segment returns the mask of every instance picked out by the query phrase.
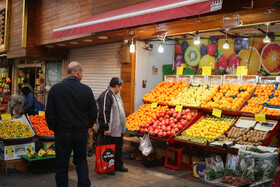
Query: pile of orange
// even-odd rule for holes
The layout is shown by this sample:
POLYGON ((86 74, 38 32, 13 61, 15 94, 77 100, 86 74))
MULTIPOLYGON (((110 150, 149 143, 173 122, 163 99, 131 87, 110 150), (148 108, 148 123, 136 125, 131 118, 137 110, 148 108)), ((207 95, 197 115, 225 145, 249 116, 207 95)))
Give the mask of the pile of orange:
POLYGON ((46 136, 54 136, 54 132, 50 130, 49 130, 45 117, 45 115, 36 115, 32 116, 33 115, 29 116, 29 118, 35 131, 36 131, 37 135, 46 136))
POLYGON ((249 104, 243 107, 241 111, 254 113, 258 113, 263 109, 263 105, 256 104, 250 103, 249 104))
POLYGON ((280 111, 275 110, 271 109, 269 109, 266 107, 264 107, 262 111, 259 113, 271 115, 276 115, 276 116, 280 115, 280 111))
POLYGON ((152 109, 151 104, 145 104, 141 106, 140 107, 136 112, 132 114, 127 117, 126 126, 129 131, 139 130, 142 123, 143 124, 144 124, 150 121, 155 115, 168 108, 168 106, 160 106, 160 105, 155 108, 153 108, 152 109))
POLYGON ((263 104, 269 100, 269 97, 266 97, 259 96, 255 97, 253 97, 247 101, 249 102, 247 103, 259 104, 263 104))
POLYGON ((274 96, 277 96, 275 97, 280 96, 280 84, 277 89, 275 91, 274 96))
POLYGON ((274 85, 272 84, 265 84, 264 86, 260 84, 258 84, 254 93, 254 95, 261 96, 269 97, 272 93, 274 89, 274 85))
POLYGON ((250 96, 255 88, 254 84, 249 83, 245 85, 235 85, 231 83, 225 83, 227 84, 221 86, 219 90, 220 91, 215 90, 211 93, 209 97, 205 98, 204 102, 202 103, 201 107, 212 108, 216 108, 232 110, 236 110, 240 107, 242 103, 244 103, 246 99, 250 96))
POLYGON ((184 81, 180 81, 178 82, 174 81, 170 82, 164 81, 160 83, 149 93, 144 95, 143 100, 145 102, 156 102, 164 105, 168 105, 168 104, 172 99, 173 98, 179 94, 183 89, 189 85, 190 84, 184 81))
POLYGON ((280 103, 280 96, 276 97, 274 97, 267 102, 268 104, 273 105, 278 105, 279 107, 280 103))

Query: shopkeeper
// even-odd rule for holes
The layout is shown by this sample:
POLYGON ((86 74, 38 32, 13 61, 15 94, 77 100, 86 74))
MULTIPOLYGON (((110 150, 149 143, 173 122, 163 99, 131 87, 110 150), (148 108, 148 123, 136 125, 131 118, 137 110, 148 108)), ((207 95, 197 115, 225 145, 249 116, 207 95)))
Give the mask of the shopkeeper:
POLYGON ((23 103, 24 97, 22 96, 17 94, 11 95, 11 93, 10 92, 6 92, 4 93, 4 97, 7 101, 8 99, 8 113, 12 115, 14 117, 12 118, 17 118, 21 117, 20 111, 22 106, 22 101, 23 103))

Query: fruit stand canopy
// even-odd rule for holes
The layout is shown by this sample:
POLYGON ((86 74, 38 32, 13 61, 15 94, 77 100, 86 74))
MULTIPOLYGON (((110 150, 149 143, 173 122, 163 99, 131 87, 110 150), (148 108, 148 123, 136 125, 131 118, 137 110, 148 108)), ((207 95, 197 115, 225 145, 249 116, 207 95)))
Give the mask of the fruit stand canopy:
POLYGON ((222 6, 222 0, 157 0, 152 0, 147 2, 138 4, 115 10, 92 16, 86 19, 64 27, 57 28, 53 30, 53 38, 60 38, 80 34, 106 31, 148 24, 169 20, 192 16, 210 12, 220 10, 222 6))

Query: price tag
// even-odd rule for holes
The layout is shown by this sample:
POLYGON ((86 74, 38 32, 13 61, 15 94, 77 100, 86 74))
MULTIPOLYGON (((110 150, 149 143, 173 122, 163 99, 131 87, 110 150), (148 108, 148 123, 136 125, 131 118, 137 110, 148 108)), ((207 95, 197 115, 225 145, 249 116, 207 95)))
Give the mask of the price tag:
POLYGON ((264 122, 266 122, 266 115, 264 114, 255 114, 255 121, 264 122))
POLYGON ((39 113, 39 116, 44 116, 45 115, 45 111, 39 111, 38 115, 39 113))
POLYGON ((182 62, 181 67, 186 68, 187 67, 186 63, 183 63, 182 62))
POLYGON ((220 118, 222 113, 222 110, 218 109, 216 109, 214 108, 212 112, 212 115, 220 118))
POLYGON ((211 75, 212 70, 211 66, 202 66, 202 75, 211 75))
POLYGON ((11 114, 3 114, 1 115, 2 121, 10 121, 11 119, 11 114))
POLYGON ((180 112, 182 111, 183 106, 181 105, 176 105, 175 111, 180 112))
POLYGON ((183 67, 177 67, 176 75, 182 75, 183 73, 183 67))
POLYGON ((157 103, 152 103, 151 106, 151 108, 156 108, 157 107, 157 103))
POLYGON ((2 73, 1 76, 3 78, 7 77, 6 76, 6 73, 2 73))
POLYGON ((248 74, 248 70, 247 66, 237 66, 237 70, 236 75, 247 75, 248 74))

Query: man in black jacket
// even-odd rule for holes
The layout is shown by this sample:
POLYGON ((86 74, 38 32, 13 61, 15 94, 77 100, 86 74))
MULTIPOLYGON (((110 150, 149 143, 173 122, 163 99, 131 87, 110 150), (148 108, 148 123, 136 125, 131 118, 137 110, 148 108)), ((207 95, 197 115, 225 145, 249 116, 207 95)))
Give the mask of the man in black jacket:
MULTIPOLYGON (((99 106, 98 125, 99 126, 98 131, 99 135, 103 136, 103 142, 105 138, 109 140, 111 144, 115 144, 115 170, 123 172, 128 172, 128 169, 123 167, 123 162, 121 158, 123 142, 123 135, 126 130, 126 119, 123 102, 119 94, 122 88, 123 81, 117 77, 113 77, 110 82, 109 88, 102 93, 99 97, 97 101, 99 106)), ((114 175, 116 172, 112 172, 108 174, 114 175)))
POLYGON ((88 129, 92 127, 96 120, 97 114, 97 109, 95 100, 91 89, 87 86, 79 82, 82 78, 82 68, 80 63, 76 62, 71 62, 67 68, 67 73, 68 77, 61 82, 53 86, 50 91, 48 97, 48 101, 46 111, 46 119, 50 130, 53 130, 55 135, 56 157, 56 180, 57 186, 68 186, 68 172, 69 160, 73 149, 74 154, 73 163, 75 164, 78 177, 78 186, 90 186, 91 184, 89 179, 87 159, 87 147, 88 129))

